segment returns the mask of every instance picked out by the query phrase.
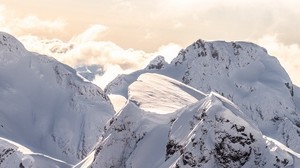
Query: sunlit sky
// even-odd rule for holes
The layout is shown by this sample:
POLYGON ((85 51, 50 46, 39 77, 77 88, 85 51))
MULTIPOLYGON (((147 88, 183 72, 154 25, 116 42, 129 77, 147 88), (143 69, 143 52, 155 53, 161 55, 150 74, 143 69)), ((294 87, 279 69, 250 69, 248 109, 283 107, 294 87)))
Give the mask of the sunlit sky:
POLYGON ((294 83, 300 86, 300 79, 299 75, 300 69, 300 32, 300 9, 300 0, 254 0, 250 1, 242 0, 149 0, 44 0, 30 0, 26 1, 16 0, 1 0, 0 5, 0 30, 10 33, 22 41, 27 49, 52 56, 61 61, 74 67, 81 65, 99 64, 106 72, 103 77, 98 77, 98 84, 102 87, 119 73, 128 73, 142 67, 155 56, 160 54, 166 56, 168 61, 175 57, 180 49, 186 47, 200 38, 206 40, 251 41, 265 47, 270 54, 277 57, 290 75, 294 83))

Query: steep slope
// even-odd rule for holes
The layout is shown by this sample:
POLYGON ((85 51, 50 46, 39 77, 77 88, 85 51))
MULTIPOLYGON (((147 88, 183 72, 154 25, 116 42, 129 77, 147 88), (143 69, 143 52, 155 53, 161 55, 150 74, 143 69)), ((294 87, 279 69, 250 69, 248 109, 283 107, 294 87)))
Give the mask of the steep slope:
POLYGON ((300 88, 299 87, 294 85, 293 87, 294 91, 294 94, 293 99, 295 103, 296 108, 299 112, 300 108, 300 88))
POLYGON ((0 125, 0 137, 12 140, 27 147, 36 152, 45 154, 58 159, 71 163, 75 163, 85 157, 99 139, 103 131, 104 124, 114 115, 114 111, 109 99, 100 88, 88 82, 85 82, 83 78, 77 76, 76 71, 66 65, 60 63, 54 59, 46 56, 40 55, 26 51, 22 44, 13 37, 5 33, 0 33, 0 125))
POLYGON ((207 42, 199 40, 194 43, 183 50, 177 56, 170 64, 166 64, 161 58, 157 58, 143 70, 138 71, 128 75, 122 75, 118 77, 107 86, 106 93, 119 94, 126 96, 126 92, 129 85, 137 79, 140 74, 149 72, 162 74, 178 80, 206 93, 213 91, 222 95, 232 101, 250 118, 255 122, 263 133, 271 137, 300 152, 300 148, 298 144, 300 140, 300 119, 299 106, 294 94, 294 87, 288 75, 281 66, 276 58, 268 55, 265 49, 254 44, 243 42, 225 42, 221 41, 207 42))
MULTIPOLYGON (((162 168, 177 167, 295 167, 299 166, 299 155, 278 142, 272 140, 261 133, 254 122, 238 109, 239 108, 227 99, 216 93, 212 93, 208 95, 204 95, 197 91, 178 82, 174 85, 173 80, 156 74, 144 74, 135 82, 129 86, 129 100, 124 108, 107 124, 104 136, 87 160, 89 161, 93 160, 89 167, 130 167, 135 168, 140 167, 149 168, 158 167, 162 168), (167 96, 175 94, 176 92, 178 96, 188 94, 183 97, 190 95, 198 95, 195 103, 193 98, 186 102, 186 106, 170 113, 155 112, 155 108, 151 108, 155 105, 159 107, 165 107, 165 104, 171 104, 180 102, 182 101, 174 96, 167 96), (141 85, 147 86, 151 85, 153 92, 140 90, 141 85), (152 101, 153 97, 166 97, 163 103, 152 101), (151 81, 160 81, 155 84, 151 81), (130 91, 135 89, 135 93, 130 91), (130 100, 134 97, 134 101, 130 100), (189 88, 188 93, 186 88, 189 88)), ((85 163, 82 163, 76 167, 79 167, 85 163)))
POLYGON ((216 94, 211 94, 199 104, 195 104, 194 109, 184 115, 195 118, 189 124, 183 125, 185 118, 175 120, 171 128, 167 150, 167 154, 170 161, 168 161, 161 167, 169 167, 173 166, 184 167, 289 167, 299 167, 299 154, 295 153, 280 143, 275 144, 272 140, 262 134, 252 121, 246 117, 227 100, 216 94), (291 151, 290 153, 286 151, 291 151))

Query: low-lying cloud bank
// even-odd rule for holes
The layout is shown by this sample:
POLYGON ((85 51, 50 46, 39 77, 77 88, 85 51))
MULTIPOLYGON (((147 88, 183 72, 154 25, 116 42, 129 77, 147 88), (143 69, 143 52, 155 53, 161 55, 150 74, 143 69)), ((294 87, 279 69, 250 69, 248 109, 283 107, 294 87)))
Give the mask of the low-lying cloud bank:
POLYGON ((31 35, 27 36, 20 36, 19 38, 28 50, 55 57, 58 60, 73 67, 87 66, 96 64, 103 68, 104 74, 96 77, 94 82, 102 88, 119 74, 132 72, 145 67, 152 59, 158 55, 162 55, 165 56, 167 61, 171 61, 177 54, 182 47, 173 43, 161 46, 156 52, 151 53, 147 53, 141 50, 129 49, 124 49, 110 41, 102 41, 101 38, 102 34, 107 28, 101 25, 94 25, 84 32, 74 37, 68 42, 64 42, 58 39, 42 39, 36 36, 31 35))

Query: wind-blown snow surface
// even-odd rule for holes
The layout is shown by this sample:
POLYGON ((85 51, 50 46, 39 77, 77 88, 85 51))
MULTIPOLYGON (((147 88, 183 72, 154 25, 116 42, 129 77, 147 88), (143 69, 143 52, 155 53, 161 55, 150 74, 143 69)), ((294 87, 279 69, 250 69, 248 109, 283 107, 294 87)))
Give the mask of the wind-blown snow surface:
POLYGON ((198 167, 299 167, 299 154, 289 149, 282 144, 263 135, 254 122, 242 112, 229 100, 216 93, 206 95, 181 83, 160 75, 150 73, 141 75, 138 80, 130 85, 128 93, 129 99, 126 105, 121 111, 113 117, 106 127, 104 137, 87 160, 94 160, 90 167, 128 167, 137 168, 141 167, 145 168, 198 167), (141 90, 142 86, 153 88, 145 91, 141 90), (163 101, 163 103, 153 101, 153 97, 163 101), (186 103, 184 107, 177 106, 182 102, 186 103), (156 109, 160 110, 161 108, 165 109, 162 115, 161 111, 155 111, 156 109), (169 109, 171 113, 166 113, 169 109), (179 98, 183 95, 182 99, 179 98))
POLYGON ((170 113, 175 111, 180 108, 184 107, 189 104, 197 102, 201 98, 205 97, 205 94, 198 91, 193 88, 183 84, 173 79, 169 78, 156 74, 143 74, 138 78, 136 82, 135 82, 129 86, 129 99, 134 102, 142 109, 146 111, 157 112, 161 114, 170 113))
POLYGON ((160 56, 154 60, 143 70, 138 71, 128 75, 120 75, 105 88, 106 93, 119 94, 128 97, 127 92, 128 86, 136 80, 141 74, 149 72, 162 74, 171 77, 206 93, 216 92, 232 101, 252 120, 257 124, 259 129, 266 135, 271 137, 290 147, 300 153, 300 121, 299 98, 291 81, 288 75, 276 58, 268 55, 265 49, 254 44, 245 42, 225 42, 221 41, 207 42, 199 40, 181 51, 175 59, 168 65, 160 56))
MULTIPOLYGON (((0 33, 0 137, 14 141, 25 146, 35 152, 41 153, 74 164, 83 159, 94 146, 100 138, 103 131, 104 124, 114 115, 114 110, 108 98, 100 88, 86 81, 77 75, 75 70, 49 57, 29 52, 24 48, 22 44, 13 37, 5 33, 0 33)), ((18 156, 22 159, 22 155, 18 156)), ((41 167, 42 165, 36 166, 41 167)))

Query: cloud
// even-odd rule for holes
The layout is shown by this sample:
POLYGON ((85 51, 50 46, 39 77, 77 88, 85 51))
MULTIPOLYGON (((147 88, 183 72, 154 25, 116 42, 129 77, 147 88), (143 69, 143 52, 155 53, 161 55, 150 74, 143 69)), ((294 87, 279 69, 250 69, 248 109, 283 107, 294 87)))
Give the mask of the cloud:
POLYGON ((30 32, 39 33, 39 32, 48 34, 52 33, 56 31, 62 31, 64 28, 66 24, 62 19, 50 20, 42 20, 36 16, 28 16, 24 18, 17 18, 13 20, 9 21, 9 26, 10 26, 12 31, 18 33, 18 34, 22 34, 30 32))
MULTIPOLYGON (((154 0, 150 1, 130 0, 112 0, 110 1, 93 1, 93 3, 85 2, 75 2, 71 5, 67 6, 67 2, 59 2, 66 6, 63 8, 58 8, 54 5, 49 5, 49 11, 55 11, 50 14, 40 9, 32 8, 32 13, 38 13, 47 17, 63 16, 67 21, 69 30, 59 33, 70 33, 64 36, 65 41, 69 40, 74 34, 78 34, 92 24, 101 23, 109 28, 105 35, 105 41, 111 40, 123 48, 128 48, 132 47, 153 52, 160 46, 171 42, 179 44, 183 46, 191 43, 199 38, 210 40, 217 40, 217 39, 230 41, 234 40, 257 39, 266 34, 276 34, 279 41, 287 45, 295 43, 300 44, 300 34, 298 30, 300 26, 300 11, 298 8, 300 5, 300 0, 278 0, 275 2, 272 0, 254 0, 248 1, 226 0, 226 4, 221 0, 189 0, 185 1, 179 0, 154 0)), ((5 2, 16 8, 16 11, 26 12, 31 11, 22 9, 23 4, 30 6, 35 2, 19 2, 17 7, 16 3, 5 2)), ((7 11, 0 13, 0 21, 4 14, 5 16, 11 15, 8 20, 16 20, 14 16, 7 11)), ((60 19, 53 19, 49 22, 63 23, 64 21, 60 19)), ((22 35, 34 32, 29 30, 22 35)), ((56 31, 61 30, 59 25, 56 31)), ((41 6, 45 3, 37 3, 41 6)), ((6 27, 2 23, 1 28, 6 27)), ((50 24, 42 24, 41 27, 50 24)), ((47 31, 43 28, 42 31, 47 31)), ((51 24, 52 26, 58 24, 51 24)))
POLYGON ((295 84, 300 87, 300 78, 299 74, 300 70, 300 58, 299 60, 300 52, 300 48, 298 44, 292 44, 288 45, 283 43, 278 40, 278 36, 276 35, 266 35, 256 41, 257 43, 267 49, 269 54, 274 56, 277 57, 280 62, 285 69, 288 73, 294 84, 295 84))
POLYGON ((111 65, 109 66, 108 66, 105 72, 102 76, 98 75, 96 75, 94 80, 91 82, 102 88, 103 90, 105 87, 105 86, 120 74, 127 74, 133 71, 128 71, 124 70, 117 65, 111 65))
POLYGON ((90 28, 87 31, 74 37, 70 41, 66 42, 57 39, 53 39, 49 40, 40 38, 36 36, 20 36, 19 38, 24 44, 27 49, 44 54, 52 56, 63 62, 72 66, 98 64, 103 65, 104 67, 110 64, 116 64, 120 66, 124 70, 133 68, 134 69, 138 67, 143 66, 143 57, 148 54, 142 51, 130 49, 125 50, 120 47, 112 42, 108 41, 104 41, 96 40, 99 36, 99 31, 90 32, 90 28))
MULTIPOLYGON (((174 43, 170 43, 166 45, 162 45, 162 46, 158 48, 158 51, 153 53, 152 55, 154 56, 158 56, 159 55, 164 56, 165 60, 169 63, 177 56, 179 52, 182 48, 183 47, 179 45, 174 43)), ((154 57, 150 57, 151 60, 146 61, 149 62, 153 59, 153 58, 154 57)))
MULTIPOLYGON (((144 30, 151 29, 151 35, 148 31, 140 33, 141 30, 133 29, 136 35, 131 32, 133 39, 138 39, 142 33, 147 37, 151 37, 151 40, 165 43, 173 42, 182 45, 186 45, 191 43, 195 40, 199 38, 210 40, 217 40, 217 39, 230 41, 233 40, 244 40, 250 38, 257 39, 267 34, 277 34, 278 40, 287 45, 295 43, 300 44, 300 33, 297 32, 300 27, 300 11, 298 8, 300 5, 300 1, 296 0, 279 0, 275 3, 271 0, 259 0, 245 1, 227 0, 226 2, 219 0, 203 1, 205 0, 189 0, 185 1, 173 0, 156 0, 151 4, 143 1, 134 3, 139 7, 134 11, 139 15, 133 17, 136 25, 143 25, 144 30)), ((140 42, 139 44, 134 44, 134 47, 141 46, 140 42)), ((129 16, 125 21, 130 22, 129 16)))
POLYGON ((31 35, 18 37, 28 50, 55 57, 58 60, 73 67, 96 65, 102 66, 105 73, 101 76, 97 74, 94 82, 102 88, 119 74, 129 73, 145 67, 152 59, 158 55, 164 55, 169 63, 178 53, 182 47, 174 43, 167 44, 162 46, 155 52, 148 53, 142 50, 124 49, 110 41, 104 41, 100 39, 108 28, 105 26, 97 24, 99 25, 93 25, 85 31, 75 36, 69 42, 64 42, 58 39, 46 39, 31 35))
POLYGON ((100 40, 103 34, 104 31, 108 29, 106 26, 98 24, 94 25, 93 25, 90 27, 85 31, 81 34, 78 34, 80 35, 74 37, 71 41, 77 42, 78 43, 82 43, 91 41, 95 41, 100 40))
POLYGON ((0 31, 4 31, 9 33, 15 36, 29 35, 33 35, 41 37, 52 37, 56 36, 60 34, 64 34, 63 30, 67 24, 64 20, 60 18, 51 20, 45 20, 33 15, 31 15, 23 17, 19 17, 15 16, 13 11, 8 10, 5 6, 0 4, 0 31))

